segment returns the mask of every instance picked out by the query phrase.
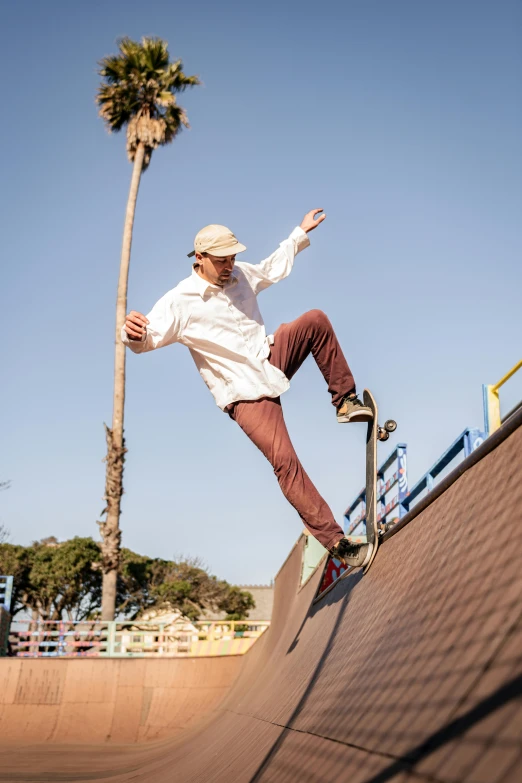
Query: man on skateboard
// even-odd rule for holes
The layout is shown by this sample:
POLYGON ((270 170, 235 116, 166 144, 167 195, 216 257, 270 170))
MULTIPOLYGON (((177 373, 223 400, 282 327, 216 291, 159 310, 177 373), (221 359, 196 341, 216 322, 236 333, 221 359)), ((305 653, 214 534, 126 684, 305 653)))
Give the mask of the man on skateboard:
POLYGON ((290 323, 282 324, 273 335, 267 335, 257 301, 260 292, 290 275, 296 254, 310 245, 307 235, 326 219, 322 209, 314 209, 305 215, 302 221, 268 258, 255 265, 236 261, 236 255, 246 249, 229 229, 220 225, 205 226, 196 236, 190 257, 195 257, 191 274, 157 302, 147 316, 135 311, 128 313, 122 332, 122 341, 136 354, 180 342, 188 347, 199 371, 219 407, 237 423, 271 463, 283 493, 297 511, 307 529, 333 556, 352 566, 365 566, 372 554, 372 544, 355 544, 345 537, 330 509, 305 472, 292 445, 284 420, 280 397, 289 387, 291 379, 309 354, 313 356, 327 384, 339 423, 372 421, 372 410, 361 403, 356 394, 355 381, 327 316, 321 310, 311 310, 290 323))

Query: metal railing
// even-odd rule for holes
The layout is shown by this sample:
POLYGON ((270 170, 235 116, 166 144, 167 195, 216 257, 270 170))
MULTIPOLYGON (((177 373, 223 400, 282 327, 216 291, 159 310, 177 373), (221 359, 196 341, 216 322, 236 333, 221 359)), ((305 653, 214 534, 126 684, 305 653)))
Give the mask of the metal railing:
MULTIPOLYGON (((377 520, 380 528, 385 530, 384 525, 400 520, 407 512, 406 502, 408 497, 407 454, 407 445, 399 442, 378 469, 377 474, 377 520), (385 475, 391 470, 391 475, 385 475)), ((366 542, 366 488, 364 487, 345 512, 344 516, 346 521, 345 534, 355 542, 366 542)), ((348 568, 343 563, 333 558, 328 558, 318 594, 325 592, 341 575, 348 568)))
POLYGON ((522 360, 520 360, 509 372, 494 385, 483 385, 484 421, 484 428, 487 434, 490 435, 499 428, 504 421, 505 421, 522 406, 522 401, 520 402, 503 417, 501 416, 500 405, 499 390, 516 372, 522 368, 522 360))
POLYGON ((4 608, 6 612, 10 612, 12 595, 13 585, 13 576, 0 575, 0 606, 4 608))
POLYGON ((84 621, 78 622, 54 621, 14 620, 9 635, 8 655, 20 657, 189 657, 244 654, 269 626, 269 621, 197 621, 193 623, 185 622, 178 627, 161 622, 119 621, 84 621))
MULTIPOLYGON (((377 499, 378 519, 380 524, 388 522, 391 514, 396 518, 400 518, 407 513, 423 492, 431 492, 438 476, 462 453, 464 458, 468 456, 490 435, 495 431, 522 406, 522 401, 505 415, 501 417, 499 393, 500 388, 522 368, 522 359, 494 385, 483 385, 484 419, 484 431, 474 428, 466 428, 429 470, 417 482, 409 492, 406 471, 406 444, 399 444, 378 471, 377 499), (384 481, 384 473, 397 460, 397 469, 388 480, 384 481), (398 483, 397 495, 387 503, 387 494, 398 483)), ((363 489, 344 513, 347 523, 346 534, 352 537, 364 539, 366 514, 365 501, 365 489, 363 489), (354 516, 355 511, 359 512, 354 516)))
MULTIPOLYGON (((395 518, 401 518, 407 510, 404 504, 408 494, 407 461, 407 444, 399 443, 393 450, 377 471, 377 518, 380 525, 390 521, 391 515, 395 518), (389 500, 389 494, 394 487, 398 487, 393 497, 389 500), (394 469, 392 475, 386 478, 385 474, 390 468, 394 469)), ((365 534, 366 508, 366 489, 365 486, 344 513, 347 524, 346 531, 346 536, 355 536, 359 533, 362 538, 365 534), (357 516, 353 516, 357 510, 357 516)))
POLYGON ((466 428, 453 443, 436 462, 416 483, 412 488, 403 502, 407 512, 417 499, 418 500, 423 491, 429 492, 434 488, 435 480, 462 452, 465 458, 481 445, 487 437, 485 433, 475 428, 466 428))

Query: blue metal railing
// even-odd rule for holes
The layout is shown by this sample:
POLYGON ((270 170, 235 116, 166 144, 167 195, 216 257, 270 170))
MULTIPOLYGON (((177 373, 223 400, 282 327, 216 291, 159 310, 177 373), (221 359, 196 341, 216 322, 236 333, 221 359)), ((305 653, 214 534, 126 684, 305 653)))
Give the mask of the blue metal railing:
POLYGON ((8 576, 0 575, 0 606, 4 608, 6 612, 10 612, 11 608, 11 602, 13 586, 13 576, 8 576))
MULTIPOLYGON (((407 447, 406 443, 400 443, 393 450, 377 471, 377 516, 379 524, 385 524, 394 511, 394 518, 402 518, 408 510, 405 504, 408 493, 407 464, 407 447), (392 499, 386 502, 389 493, 395 486, 398 490, 392 499), (392 475, 385 482, 385 474, 390 468, 394 468, 392 475)), ((346 535, 357 535, 357 529, 365 523, 366 517, 366 491, 364 487, 359 494, 345 512, 346 526, 346 535), (353 516, 356 510, 360 511, 357 516, 353 516)))
MULTIPOLYGON (((378 470, 377 501, 378 522, 382 525, 390 521, 390 517, 400 519, 405 515, 425 491, 430 492, 437 478, 462 451, 465 458, 474 451, 488 437, 485 432, 476 428, 466 428, 428 471, 417 482, 408 492, 406 444, 398 444, 378 470), (396 486, 398 487, 396 495, 388 502, 386 500, 388 493, 396 486), (396 467, 391 476, 385 481, 385 472, 394 466, 395 461, 396 467)), ((346 523, 346 535, 352 536, 365 535, 364 525, 366 519, 365 496, 365 489, 362 490, 345 512, 346 523)))
POLYGON ((430 469, 421 478, 413 487, 403 502, 405 507, 408 512, 414 503, 419 497, 423 491, 430 492, 434 485, 435 480, 452 461, 463 451, 465 457, 469 456, 487 437, 486 433, 476 428, 466 428, 430 469))

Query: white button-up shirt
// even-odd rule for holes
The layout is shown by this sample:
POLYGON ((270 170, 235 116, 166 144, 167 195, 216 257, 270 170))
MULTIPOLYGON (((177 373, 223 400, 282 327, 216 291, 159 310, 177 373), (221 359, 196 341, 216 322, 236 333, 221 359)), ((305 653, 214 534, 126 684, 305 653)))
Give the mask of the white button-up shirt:
POLYGON ((228 404, 241 400, 252 400, 264 397, 277 397, 289 388, 289 381, 283 373, 269 362, 270 346, 273 342, 273 335, 267 335, 256 297, 263 290, 286 277, 292 269, 295 255, 310 244, 307 235, 299 226, 286 238, 268 258, 256 265, 236 261, 230 280, 223 286, 212 285, 197 274, 196 270, 161 298, 147 315, 149 322, 146 333, 141 341, 131 340, 122 327, 121 339, 134 353, 141 353, 178 342, 187 346, 203 379, 212 393, 218 406, 224 410, 228 404))

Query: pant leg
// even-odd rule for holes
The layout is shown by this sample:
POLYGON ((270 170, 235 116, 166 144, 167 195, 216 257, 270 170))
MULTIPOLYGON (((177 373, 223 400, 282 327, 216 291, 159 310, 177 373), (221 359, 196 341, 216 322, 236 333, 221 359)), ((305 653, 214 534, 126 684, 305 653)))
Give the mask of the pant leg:
POLYGON ((265 398, 253 401, 238 402, 230 406, 229 414, 239 425, 252 441, 262 452, 272 465, 282 491, 286 498, 297 511, 307 529, 324 547, 329 548, 343 537, 343 530, 337 523, 330 509, 308 477, 299 460, 290 439, 285 423, 280 398, 265 398))
POLYGON ((355 382, 329 319, 321 310, 311 310, 290 323, 282 324, 274 334, 274 344, 271 348, 270 362, 281 370, 290 380, 311 352, 328 386, 332 399, 332 404, 337 408, 346 394, 355 390, 355 382))

